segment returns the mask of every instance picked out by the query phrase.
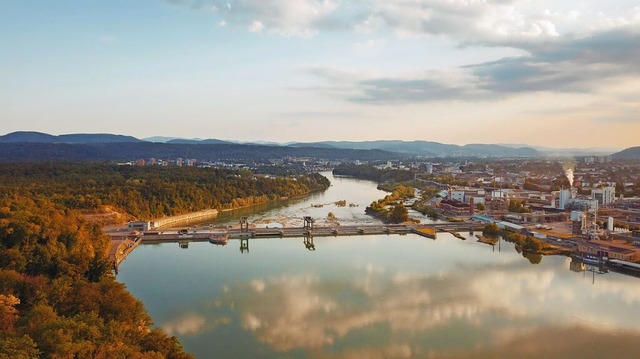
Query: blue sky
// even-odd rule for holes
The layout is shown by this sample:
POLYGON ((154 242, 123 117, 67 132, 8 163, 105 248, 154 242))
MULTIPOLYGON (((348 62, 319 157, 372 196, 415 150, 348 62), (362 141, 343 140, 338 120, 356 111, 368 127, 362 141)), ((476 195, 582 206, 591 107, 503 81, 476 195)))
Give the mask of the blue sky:
POLYGON ((258 0, 16 1, 0 0, 0 133, 29 130, 52 133, 107 132, 145 137, 155 135, 243 140, 294 141, 395 139, 436 141, 450 143, 524 143, 557 147, 623 147, 639 145, 640 121, 640 6, 636 1, 456 0, 258 0))

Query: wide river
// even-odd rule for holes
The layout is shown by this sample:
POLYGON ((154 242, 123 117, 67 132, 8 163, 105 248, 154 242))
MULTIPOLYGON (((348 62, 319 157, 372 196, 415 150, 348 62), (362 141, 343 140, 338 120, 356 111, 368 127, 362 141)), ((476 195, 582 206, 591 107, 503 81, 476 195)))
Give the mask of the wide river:
MULTIPOLYGON (((140 245, 121 266, 118 277, 136 297, 142 300, 157 326, 180 339, 186 350, 201 358, 623 358, 640 358, 640 279, 613 273, 599 274, 564 257, 523 258, 511 244, 502 242, 494 247, 479 243, 468 233, 465 241, 440 232, 436 240, 410 235, 314 238, 315 251, 307 250, 302 239, 250 239, 248 252, 241 253, 239 240, 231 240, 227 246, 218 246, 203 242, 191 242, 186 250, 175 243, 140 245)), ((216 221, 220 224, 232 224, 241 216, 249 216, 251 222, 269 226, 302 224, 302 216, 313 216, 320 225, 330 222, 326 217, 330 211, 344 224, 377 222, 364 214, 366 204, 385 195, 373 182, 334 177, 326 173, 333 185, 327 191, 302 199, 222 214, 216 221), (334 202, 344 200, 357 206, 337 207, 334 202)))

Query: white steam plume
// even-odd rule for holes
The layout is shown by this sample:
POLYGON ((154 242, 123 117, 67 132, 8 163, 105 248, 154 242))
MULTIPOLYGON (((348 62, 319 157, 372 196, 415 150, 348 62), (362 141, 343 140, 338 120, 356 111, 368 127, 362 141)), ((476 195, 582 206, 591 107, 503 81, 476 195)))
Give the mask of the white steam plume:
POLYGON ((564 171, 567 178, 569 182, 571 187, 573 187, 574 179, 574 164, 572 163, 564 163, 563 166, 564 171))

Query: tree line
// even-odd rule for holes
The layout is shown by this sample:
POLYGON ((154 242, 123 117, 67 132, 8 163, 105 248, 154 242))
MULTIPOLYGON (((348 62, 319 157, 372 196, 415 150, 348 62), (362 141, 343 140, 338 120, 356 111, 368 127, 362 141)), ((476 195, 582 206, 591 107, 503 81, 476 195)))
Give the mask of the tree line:
POLYGON ((332 148, 276 146, 248 144, 188 144, 166 143, 134 142, 77 144, 63 143, 36 143, 23 142, 19 143, 0 143, 0 161, 32 161, 121 161, 134 160, 142 158, 192 158, 202 161, 231 160, 258 160, 263 161, 276 158, 295 157, 311 158, 331 160, 388 160, 400 158, 399 154, 375 149, 367 150, 332 148))
POLYGON ((393 169, 388 168, 386 169, 379 169, 370 165, 357 165, 349 163, 345 163, 335 166, 332 173, 335 175, 347 176, 379 182, 404 182, 413 180, 414 176, 413 172, 407 170, 393 169))
POLYGON ((140 219, 149 219, 173 215, 178 215, 210 208, 229 209, 262 203, 287 197, 293 197, 328 188, 330 184, 328 179, 318 174, 309 174, 292 177, 269 178, 265 176, 258 176, 247 170, 212 169, 189 167, 154 167, 120 166, 114 164, 96 163, 60 163, 20 164, 0 164, 0 190, 7 192, 17 191, 32 196, 46 196, 55 202, 67 208, 86 210, 97 210, 103 205, 115 206, 140 219))

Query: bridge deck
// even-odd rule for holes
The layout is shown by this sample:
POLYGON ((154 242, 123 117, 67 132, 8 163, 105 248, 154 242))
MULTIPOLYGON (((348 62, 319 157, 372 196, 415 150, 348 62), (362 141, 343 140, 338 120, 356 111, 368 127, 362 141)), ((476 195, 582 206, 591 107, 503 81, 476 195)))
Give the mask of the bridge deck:
MULTIPOLYGON (((285 238, 310 236, 315 237, 338 236, 370 235, 389 234, 401 234, 414 233, 420 235, 431 237, 435 235, 435 231, 443 232, 470 231, 477 229, 477 225, 470 223, 444 223, 442 224, 418 225, 358 225, 336 226, 316 226, 313 228, 295 227, 275 228, 251 228, 243 230, 236 228, 225 229, 221 230, 219 229, 212 233, 225 236, 230 239, 263 238, 275 238, 280 237, 285 238), (428 229, 432 229, 434 232, 432 235, 428 229)), ((179 234, 173 231, 166 231, 160 234, 144 235, 142 238, 145 242, 191 240, 207 240, 211 232, 204 230, 201 231, 194 231, 187 234, 179 234)))
POLYGON ((310 250, 315 250, 312 237, 347 236, 376 235, 385 234, 402 234, 412 233, 422 236, 435 239, 437 232, 472 231, 482 229, 475 223, 439 223, 426 225, 415 224, 411 225, 390 225, 378 224, 374 225, 316 226, 312 228, 299 227, 271 228, 217 228, 213 230, 202 229, 202 230, 190 231, 186 234, 182 231, 168 231, 148 233, 141 235, 134 236, 122 233, 112 234, 112 253, 111 257, 116 273, 119 264, 140 242, 151 243, 176 242, 187 242, 208 241, 211 237, 241 240, 241 252, 248 252, 248 238, 305 238, 305 246, 310 250), (136 245, 129 245, 120 252, 122 242, 132 242, 136 245), (116 253, 122 254, 117 257, 116 253))

